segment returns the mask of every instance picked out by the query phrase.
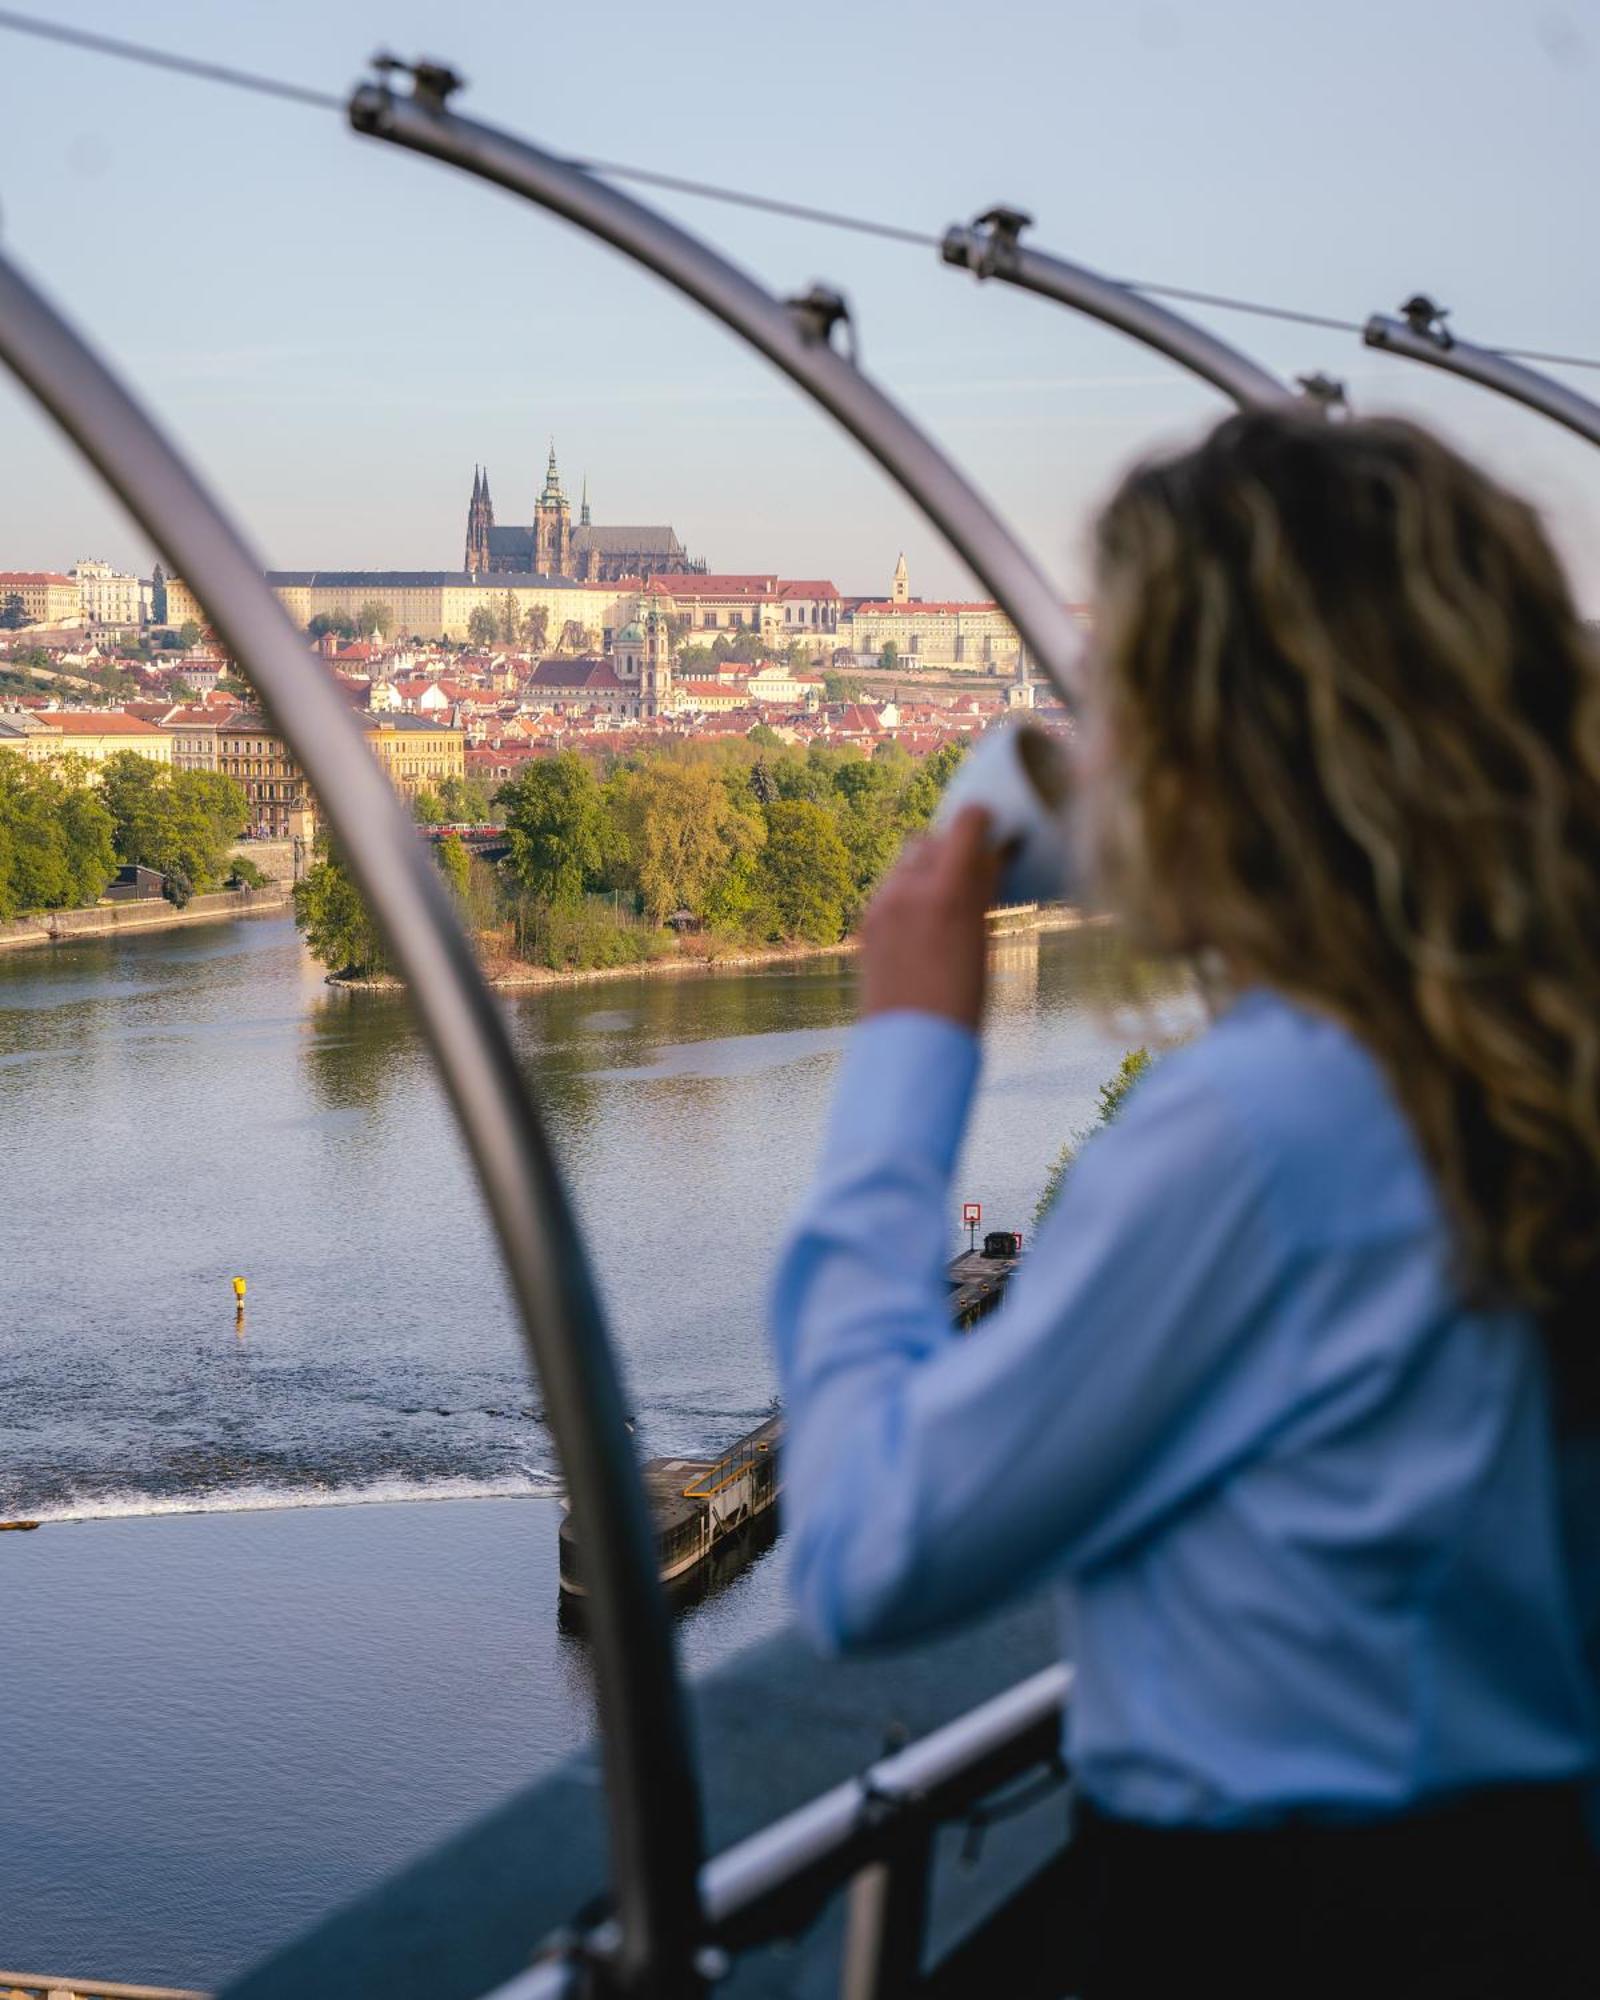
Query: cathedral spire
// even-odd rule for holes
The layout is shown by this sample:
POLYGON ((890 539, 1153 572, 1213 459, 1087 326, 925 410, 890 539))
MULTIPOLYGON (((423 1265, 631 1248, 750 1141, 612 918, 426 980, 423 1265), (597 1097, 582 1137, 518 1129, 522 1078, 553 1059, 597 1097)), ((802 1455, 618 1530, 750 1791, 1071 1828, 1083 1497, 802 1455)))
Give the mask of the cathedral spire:
POLYGON ((587 494, 587 477, 585 472, 582 482, 580 509, 580 525, 586 527, 590 526, 590 512, 587 494))
POLYGON ((564 502, 565 497, 562 492, 553 437, 550 442, 546 479, 541 499, 545 502, 564 502))

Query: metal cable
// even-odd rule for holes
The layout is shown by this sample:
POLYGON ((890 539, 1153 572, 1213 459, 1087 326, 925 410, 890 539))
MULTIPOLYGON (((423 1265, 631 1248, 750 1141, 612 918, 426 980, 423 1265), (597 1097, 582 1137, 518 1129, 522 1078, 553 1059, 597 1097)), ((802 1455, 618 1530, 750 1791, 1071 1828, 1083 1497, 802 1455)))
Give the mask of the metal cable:
MULTIPOLYGON (((253 71, 193 59, 148 45, 60 24, 0 7, 0 28, 230 87, 342 113, 346 98, 253 71)), ((569 164, 614 179, 630 181, 751 210, 922 248, 938 248, 942 238, 937 234, 614 161, 569 158, 569 164)), ((1294 324, 1360 335, 1364 323, 1183 287, 1140 280, 1115 280, 1133 292, 1294 324)), ((1600 358, 1502 346, 1487 351, 1512 359, 1600 372, 1600 358)))
POLYGON ((265 75, 215 63, 200 61, 158 48, 65 25, 0 8, 0 28, 220 84, 340 112, 345 101, 340 96, 265 75))

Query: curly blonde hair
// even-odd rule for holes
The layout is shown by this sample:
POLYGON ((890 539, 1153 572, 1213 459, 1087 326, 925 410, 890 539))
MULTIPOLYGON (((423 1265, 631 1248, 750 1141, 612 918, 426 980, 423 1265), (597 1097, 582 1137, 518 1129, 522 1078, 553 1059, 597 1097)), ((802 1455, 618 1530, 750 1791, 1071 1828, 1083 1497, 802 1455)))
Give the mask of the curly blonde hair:
POLYGON ((1330 424, 1290 411, 1228 419, 1192 451, 1138 468, 1110 501, 1098 527, 1099 616, 1095 648, 1124 809, 1104 855, 1108 891, 1157 949, 1214 956, 1234 980, 1263 982, 1341 1019, 1380 1059, 1453 1215, 1470 1291, 1539 1311, 1561 1350, 1581 1329, 1600 1350, 1600 843, 1600 661, 1536 513, 1421 428, 1391 420, 1330 424))

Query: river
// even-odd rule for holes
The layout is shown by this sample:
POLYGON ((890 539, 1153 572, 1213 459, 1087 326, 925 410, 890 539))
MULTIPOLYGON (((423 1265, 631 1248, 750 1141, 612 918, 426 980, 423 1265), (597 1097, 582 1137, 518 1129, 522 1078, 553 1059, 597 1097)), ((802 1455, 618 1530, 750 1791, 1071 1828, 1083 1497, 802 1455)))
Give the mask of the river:
MULTIPOLYGON (((328 990, 286 919, 265 919, 0 956, 0 1110, 8 1177, 0 1215, 0 1516, 43 1519, 38 1533, 0 1536, 8 1631, 0 1789, 0 1964, 113 1978, 212 1983, 550 1763, 588 1723, 583 1646, 555 1633, 554 1505, 487 1506, 556 1491, 552 1450, 463 1153, 402 998, 328 990), (249 1281, 242 1324, 230 1290, 235 1272, 249 1281), (428 1507, 336 1505, 408 1499, 455 1503, 428 1507)), ((593 1249, 644 1453, 714 1451, 774 1406, 761 1303, 775 1250, 814 1153, 852 1006, 849 960, 817 959, 738 974, 552 988, 505 1003, 593 1249)), ((1139 1025, 1115 1020, 1115 946, 1092 928, 1000 945, 985 1078, 953 1196, 983 1201, 986 1226, 1027 1228, 1042 1175, 1139 1025)), ((782 1616, 782 1547, 683 1623, 690 1668, 704 1668, 782 1616)))

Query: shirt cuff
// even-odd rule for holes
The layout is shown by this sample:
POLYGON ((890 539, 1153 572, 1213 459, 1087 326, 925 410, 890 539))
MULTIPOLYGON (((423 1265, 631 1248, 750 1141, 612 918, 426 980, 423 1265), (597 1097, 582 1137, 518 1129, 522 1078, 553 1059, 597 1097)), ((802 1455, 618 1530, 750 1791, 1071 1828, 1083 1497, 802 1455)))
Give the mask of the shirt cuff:
POLYGON ((980 1041, 970 1029, 944 1016, 901 1009, 872 1016, 853 1029, 839 1076, 824 1158, 835 1165, 888 1154, 929 1160, 946 1176, 953 1171, 980 1065, 980 1041))

